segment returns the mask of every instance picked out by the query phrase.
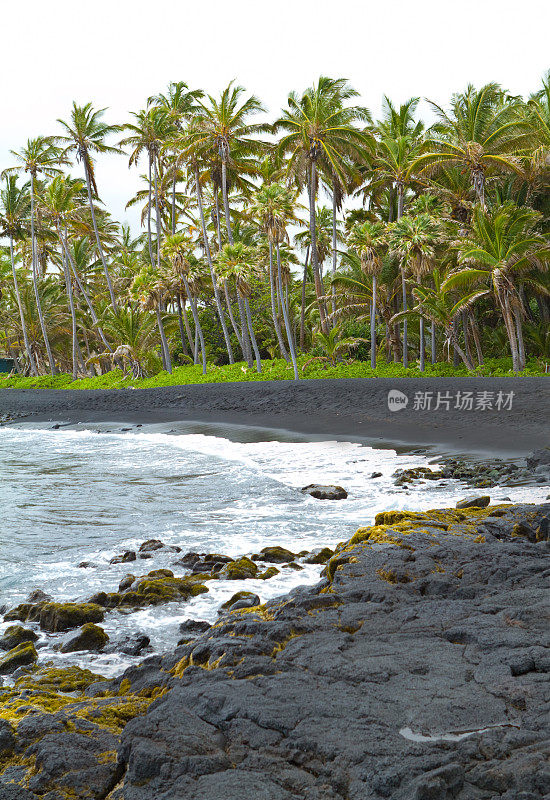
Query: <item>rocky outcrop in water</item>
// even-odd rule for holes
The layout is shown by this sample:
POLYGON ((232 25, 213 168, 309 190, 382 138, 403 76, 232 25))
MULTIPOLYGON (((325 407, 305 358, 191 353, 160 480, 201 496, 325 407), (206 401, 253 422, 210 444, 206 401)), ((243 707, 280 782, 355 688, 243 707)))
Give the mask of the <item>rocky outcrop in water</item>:
POLYGON ((548 629, 543 617, 547 601, 550 504, 442 510, 419 513, 392 511, 378 515, 374 526, 361 528, 330 557, 320 583, 269 603, 222 613, 220 621, 165 656, 153 656, 109 683, 75 668, 67 677, 55 671, 34 682, 22 676, 14 688, 0 691, 0 714, 10 725, 0 729, 0 796, 29 800, 103 799, 108 800, 480 800, 542 800, 550 791, 547 678, 550 666, 548 629))

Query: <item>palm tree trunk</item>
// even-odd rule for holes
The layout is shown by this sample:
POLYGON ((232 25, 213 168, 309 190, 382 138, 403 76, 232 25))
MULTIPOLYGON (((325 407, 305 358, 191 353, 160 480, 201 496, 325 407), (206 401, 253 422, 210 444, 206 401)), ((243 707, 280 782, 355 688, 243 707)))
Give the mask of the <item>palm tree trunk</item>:
MULTIPOLYGON (((408 368, 408 321, 406 317, 403 320, 403 335, 402 339, 403 353, 403 366, 408 368)), ((397 221, 402 218, 404 211, 404 186, 402 182, 397 182, 397 221)), ((404 267, 402 264, 401 269, 403 311, 407 311, 407 304, 406 283, 404 267)))
POLYGON ((501 310, 506 330, 509 340, 513 365, 513 372, 519 372, 519 354, 514 323, 507 298, 498 298, 501 306, 501 310))
POLYGON ((71 317, 72 327, 72 373, 73 381, 77 379, 78 375, 78 352, 77 323, 73 297, 71 276, 68 268, 66 255, 64 251, 62 236, 58 228, 58 236, 61 247, 62 260, 66 289, 71 317))
POLYGON ((377 290, 377 275, 372 275, 372 293, 371 316, 370 322, 371 334, 371 367, 374 371, 376 367, 376 312, 377 290))
POLYGON ((162 346, 164 366, 165 370, 171 373, 172 371, 172 367, 170 354, 163 323, 159 305, 157 303, 155 310, 159 332, 160 334, 162 346))
POLYGON ((425 370, 425 343, 424 322, 424 318, 420 315, 419 326, 420 339, 419 346, 420 369, 423 373, 425 370))
MULTIPOLYGON (((402 347, 403 365, 406 369, 408 366, 408 322, 406 316, 403 321, 403 328, 402 347)), ((402 299, 403 311, 407 311, 407 301, 406 280, 404 268, 401 266, 402 299)))
POLYGON ((31 171, 31 245, 33 285, 39 320, 47 353, 52 377, 56 375, 57 371, 51 349, 44 318, 38 287, 37 267, 36 258, 36 244, 34 220, 35 216, 34 203, 34 176, 31 171))
POLYGON ((307 274, 310 251, 310 246, 308 245, 306 252, 306 256, 304 266, 302 282, 300 318, 300 350, 303 351, 305 346, 305 302, 307 278, 307 274))
POLYGON ((470 328, 471 328, 475 346, 478 364, 483 366, 484 360, 481 343, 479 335, 479 330, 477 322, 473 314, 471 314, 470 319, 470 328))
POLYGON ((185 275, 182 275, 182 277, 191 309, 195 326, 195 334, 198 335, 201 347, 202 355, 202 370, 204 376, 206 373, 206 352, 203 333, 198 314, 196 303, 191 293, 189 285, 185 275))
POLYGON ((181 343, 183 352, 185 355, 189 355, 190 351, 188 346, 188 342, 186 332, 184 327, 181 300, 178 293, 176 296, 176 302, 178 319, 178 323, 181 343))
POLYGON ((158 173, 157 158, 155 154, 153 154, 154 181, 155 193, 156 222, 157 242, 157 269, 160 270, 160 257, 161 249, 162 229, 158 191, 158 173))
MULTIPOLYGON (((332 275, 336 275, 337 263, 337 209, 336 202, 335 181, 333 181, 332 202, 332 275)), ((332 285, 332 313, 336 313, 336 304, 335 289, 332 285)))
POLYGON ((84 169, 88 198, 93 226, 97 245, 108 287, 112 308, 116 314, 117 308, 114 292, 110 275, 103 250, 99 234, 92 195, 91 184, 86 154, 84 161, 84 169))
POLYGON ((436 331, 435 324, 432 320, 430 328, 431 348, 431 363, 434 364, 436 363, 437 352, 436 351, 436 331))
POLYGON ((315 198, 316 176, 316 164, 312 159, 309 178, 309 223, 310 233, 311 263, 314 275, 315 289, 320 318, 320 325, 322 333, 328 335, 329 331, 324 308, 323 295, 324 297, 324 289, 321 281, 316 241, 316 207, 315 198))
POLYGON ((248 329, 253 350, 255 355, 256 361, 257 372, 261 374, 261 360, 259 351, 253 327, 253 323, 251 313, 249 302, 247 296, 244 299, 244 304, 248 329))
POLYGON ((454 347, 455 352, 459 355, 466 367, 469 371, 473 371, 475 367, 473 363, 469 360, 466 354, 459 345, 457 335, 456 329, 453 325, 449 326, 447 334, 454 347))
POLYGON ((24 315, 23 307, 20 295, 18 281, 15 267, 15 263, 13 247, 13 237, 10 232, 10 256, 13 282, 19 313, 23 337, 25 348, 29 362, 30 371, 32 376, 38 376, 38 374, 35 362, 30 345, 26 323, 24 315))
POLYGON ((90 315, 95 328, 96 328, 101 340, 109 352, 114 352, 108 342, 100 325, 98 318, 88 294, 78 275, 74 261, 68 245, 67 236, 67 229, 65 225, 64 234, 62 238, 62 244, 64 248, 67 259, 73 273, 77 285, 84 298, 90 312, 90 315))
POLYGON ((173 236, 176 231, 176 188, 177 178, 175 170, 174 175, 172 183, 172 191, 171 214, 171 230, 173 236))
POLYGON ((289 356, 284 343, 277 313, 275 292, 273 268, 273 244, 270 240, 269 245, 269 278, 272 318, 282 358, 289 362, 289 356))
MULTIPOLYGON (((282 303, 283 317, 293 366, 294 372, 294 379, 299 381, 296 353, 294 344, 294 340, 289 318, 287 304, 284 299, 279 242, 277 241, 276 245, 277 255, 277 272, 279 292, 282 303)), ((270 274, 272 270, 272 245, 270 242, 270 274)))
POLYGON ((147 216, 148 247, 151 265, 152 267, 154 264, 154 259, 152 245, 151 216, 152 194, 152 153, 148 150, 148 193, 147 216))
POLYGON ((518 365, 520 371, 525 369, 526 361, 525 349, 524 342, 521 316, 520 312, 516 310, 514 313, 515 324, 517 337, 518 347, 518 365))
POLYGON ((195 360, 195 348, 194 343, 196 337, 193 335, 187 314, 185 306, 185 297, 184 300, 182 310, 183 320, 186 334, 189 344, 190 350, 192 354, 195 360))
POLYGON ((469 340, 468 319, 466 311, 461 312, 462 323, 463 333, 465 345, 465 351, 468 355, 468 359, 473 363, 473 358, 470 346, 469 340))
POLYGON ((218 315, 222 328, 230 364, 235 363, 233 351, 218 288, 217 278, 215 274, 207 232, 202 201, 202 196, 198 166, 195 166, 195 180, 197 199, 201 223, 203 242, 212 281, 215 300, 218 315))

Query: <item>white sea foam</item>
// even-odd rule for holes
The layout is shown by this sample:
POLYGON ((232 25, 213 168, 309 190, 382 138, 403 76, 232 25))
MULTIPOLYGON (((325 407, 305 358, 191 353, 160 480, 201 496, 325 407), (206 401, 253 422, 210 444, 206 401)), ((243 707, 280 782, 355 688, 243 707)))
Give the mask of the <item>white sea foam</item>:
MULTIPOLYGON (((109 559, 126 549, 137 550, 144 539, 157 538, 184 551, 222 552, 232 556, 258 552, 263 546, 278 544, 295 552, 334 545, 352 535, 358 526, 369 524, 379 511, 404 508, 417 510, 454 505, 466 488, 458 481, 420 483, 408 490, 394 486, 392 475, 397 468, 426 465, 434 456, 400 454, 391 449, 375 449, 355 442, 280 440, 258 432, 254 441, 235 441, 230 437, 193 432, 176 435, 155 431, 123 434, 63 428, 59 430, 2 428, 0 432, 0 501, 3 517, 0 529, 0 603, 10 606, 25 599, 29 591, 38 586, 58 600, 85 599, 98 590, 113 591, 127 572, 137 575, 165 566, 183 575, 183 568, 173 565, 179 556, 166 548, 155 552, 152 559, 111 566, 109 559), (346 502, 319 501, 299 492, 299 488, 310 483, 337 483, 350 492, 346 502), (370 479, 372 472, 382 472, 382 477, 370 479), (78 567, 82 561, 92 564, 88 569, 78 567)), ((209 581, 209 591, 187 603, 165 605, 124 615, 117 612, 106 615, 105 628, 111 637, 140 632, 148 634, 156 650, 171 648, 177 642, 179 622, 189 617, 215 621, 219 605, 242 587, 257 593, 264 601, 319 578, 320 568, 307 565, 302 572, 284 568, 269 581, 209 581)), ((549 486, 491 488, 491 498, 535 502, 545 499, 549 486)), ((129 660, 114 656, 71 655, 70 662, 85 664, 104 673, 117 671, 129 660)), ((41 660, 67 658, 52 654, 52 645, 60 638, 42 634, 41 660)))

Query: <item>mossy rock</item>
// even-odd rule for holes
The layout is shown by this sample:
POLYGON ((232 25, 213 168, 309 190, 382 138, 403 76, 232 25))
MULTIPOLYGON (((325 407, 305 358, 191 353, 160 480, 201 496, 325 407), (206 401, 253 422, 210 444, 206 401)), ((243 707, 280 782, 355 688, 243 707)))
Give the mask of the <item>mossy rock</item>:
POLYGON ((38 656, 33 642, 23 642, 12 649, 4 656, 0 660, 0 674, 11 674, 20 667, 25 666, 29 666, 36 663, 38 656))
POLYGON ((38 621, 42 607, 46 604, 43 602, 36 604, 26 602, 28 603, 22 603, 7 612, 4 616, 4 621, 19 621, 23 622, 32 621, 38 621))
POLYGON ((104 617, 104 610, 100 605, 92 603, 47 603, 41 608, 39 621, 41 629, 52 632, 56 632, 68 630, 82 626, 87 623, 95 623, 103 621, 104 617))
POLYGON ((378 513, 375 517, 375 525, 390 525, 407 520, 416 520, 419 515, 414 512, 398 511, 394 510, 378 513))
POLYGON ((158 569, 149 572, 148 577, 156 578, 160 578, 164 577, 173 578, 174 574, 171 570, 167 569, 158 569))
POLYGON ((252 557, 255 561, 259 560, 269 563, 287 563, 294 560, 296 556, 296 554, 285 548, 278 546, 269 546, 262 549, 259 554, 252 557))
POLYGON ((259 606, 261 602, 259 596, 254 593, 242 590, 244 591, 235 592, 230 599, 221 605, 220 609, 227 610, 241 608, 249 608, 259 606))
POLYGON ((486 508, 490 503, 490 496, 486 495, 474 496, 470 496, 460 501, 456 505, 456 509, 482 508, 486 508))
POLYGON ((245 556, 235 561, 226 564, 219 573, 219 577, 222 579, 231 580, 239 580, 253 578, 257 577, 258 571, 258 567, 252 560, 245 556))
POLYGON ((6 629, 0 641, 0 649, 5 650, 10 650, 24 642, 34 642, 38 639, 38 635, 32 630, 23 628, 21 625, 12 625, 6 629))
POLYGON ((330 558, 334 555, 334 551, 327 547, 326 547, 315 553, 313 553, 304 559, 304 563, 311 564, 326 564, 330 558))
POLYGON ((258 574, 257 577, 258 579, 267 580, 275 576, 280 573, 280 570, 273 566, 268 568, 263 572, 258 574))
POLYGON ((92 623, 86 623, 80 630, 77 635, 62 645, 61 650, 62 653, 68 653, 82 651, 91 651, 96 652, 102 650, 109 641, 109 637, 102 628, 92 623))
MULTIPOLYGON (((156 605, 176 600, 187 599, 208 591, 208 588, 198 581, 195 577, 176 578, 172 576, 157 577, 146 576, 133 583, 134 589, 119 595, 121 606, 143 607, 149 605, 156 605)), ((170 570, 158 570, 153 572, 170 572, 170 570)))

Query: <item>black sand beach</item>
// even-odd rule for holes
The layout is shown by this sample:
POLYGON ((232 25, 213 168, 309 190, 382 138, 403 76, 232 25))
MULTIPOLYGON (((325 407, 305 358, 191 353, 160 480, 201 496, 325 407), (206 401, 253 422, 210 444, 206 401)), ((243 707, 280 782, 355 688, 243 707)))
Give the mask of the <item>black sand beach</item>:
POLYGON ((441 448, 466 453, 489 453, 519 457, 550 442, 550 382, 545 378, 452 378, 424 379, 304 380, 297 384, 290 381, 205 384, 134 390, 63 391, 6 389, 0 391, 0 416, 24 417, 25 421, 47 421, 73 423, 123 422, 137 424, 192 421, 254 426, 289 430, 298 433, 331 437, 356 437, 368 441, 441 448), (394 412, 388 409, 388 392, 395 389, 408 396, 407 407, 394 412), (416 409, 416 393, 430 393, 429 408, 416 409), (462 401, 467 409, 456 408, 462 401))

